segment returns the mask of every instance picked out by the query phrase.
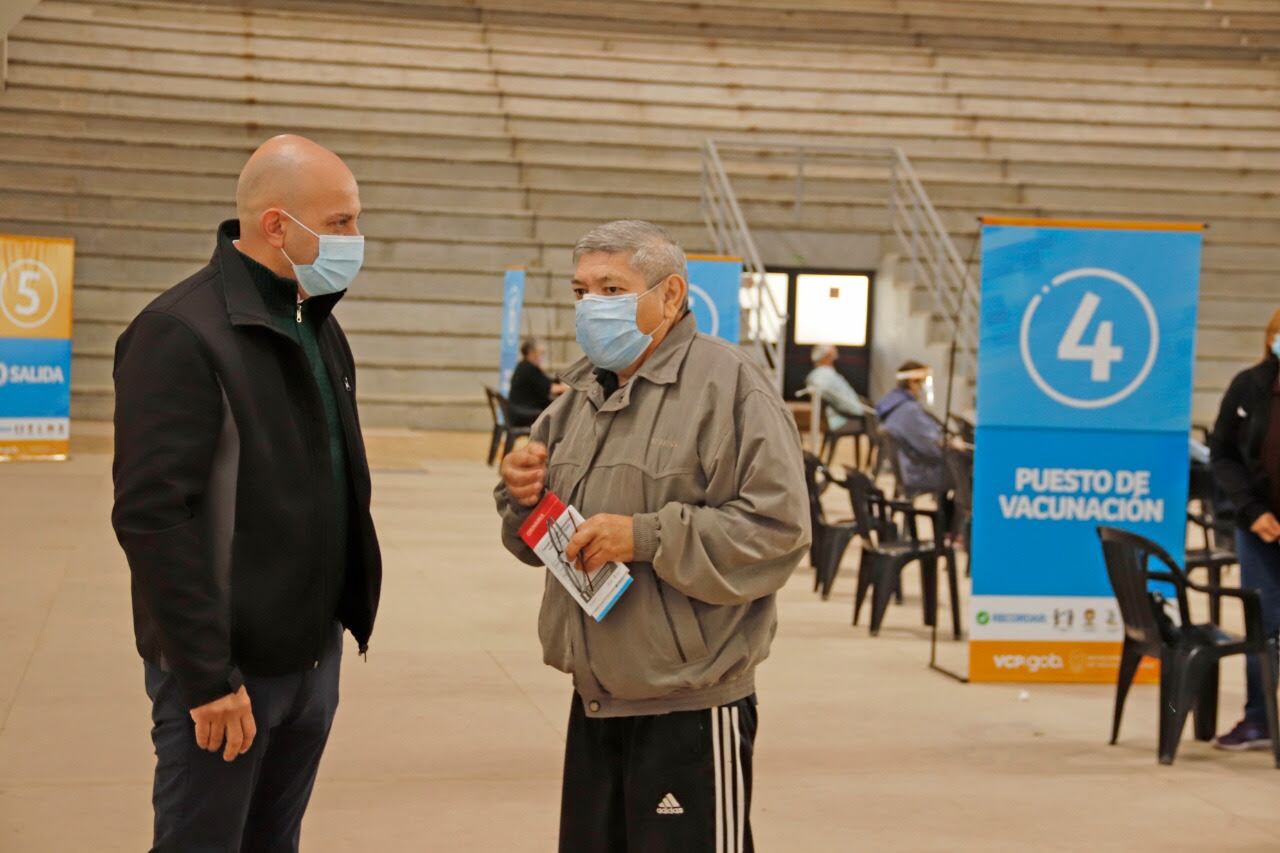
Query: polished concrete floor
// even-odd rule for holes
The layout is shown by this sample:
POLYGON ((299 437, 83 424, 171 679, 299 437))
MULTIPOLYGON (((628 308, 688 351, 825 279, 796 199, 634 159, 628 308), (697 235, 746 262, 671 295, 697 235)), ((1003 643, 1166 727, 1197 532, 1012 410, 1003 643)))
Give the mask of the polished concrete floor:
MULTIPOLYGON (((1280 849, 1280 776, 1265 754, 1225 755, 1187 738, 1173 768, 1155 764, 1155 688, 1135 688, 1120 745, 1106 746, 1112 690, 1105 687, 1047 687, 963 686, 930 671, 916 595, 891 611, 889 625, 878 639, 850 626, 851 579, 847 569, 831 601, 821 602, 810 592, 811 572, 802 568, 782 595, 781 625, 773 656, 762 668, 754 825, 760 851, 1212 851, 1280 849)), ((386 559, 385 600, 368 662, 346 658, 341 711, 304 830, 304 851, 554 851, 561 757, 570 690, 565 678, 541 665, 534 625, 542 577, 507 557, 498 543, 489 493, 495 476, 479 462, 475 437, 374 436, 376 508, 386 559)), ((0 466, 0 852, 135 851, 149 839, 151 750, 141 667, 132 648, 126 567, 109 528, 110 467, 102 432, 86 428, 75 458, 64 464, 0 466)), ((1237 666, 1224 679, 1222 724, 1232 723, 1242 690, 1237 666)), ((946 643, 944 660, 963 667, 963 646, 946 643)))

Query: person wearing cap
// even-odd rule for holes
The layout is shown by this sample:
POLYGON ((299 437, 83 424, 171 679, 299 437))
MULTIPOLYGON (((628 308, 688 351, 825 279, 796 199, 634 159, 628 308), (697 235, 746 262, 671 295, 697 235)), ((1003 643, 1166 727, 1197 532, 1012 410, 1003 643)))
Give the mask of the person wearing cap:
POLYGON ((905 361, 896 372, 897 385, 877 403, 876 410, 881 429, 887 432, 897 445, 899 466, 903 479, 902 488, 909 495, 943 492, 946 486, 943 458, 943 429, 938 420, 927 411, 921 401, 922 396, 927 399, 932 396, 932 373, 929 367, 917 361, 905 361))
POLYGON ((848 436, 860 436, 866 433, 865 408, 860 397, 847 380, 835 367, 839 355, 836 346, 823 344, 812 348, 811 357, 814 367, 806 377, 805 386, 812 393, 820 395, 828 427, 827 438, 831 443, 832 452, 839 439, 848 436))
POLYGON ((505 547, 526 564, 542 564, 518 532, 548 490, 586 516, 564 553, 589 573, 614 560, 629 565, 634 582, 599 623, 587 617, 572 596, 548 574, 538 623, 545 662, 573 677, 561 803, 560 850, 566 853, 750 851, 753 751, 757 720, 755 669, 767 657, 777 625, 776 596, 806 555, 811 534, 801 445, 795 422, 766 373, 737 346, 698 333, 689 306, 685 254, 664 229, 642 221, 620 221, 598 227, 579 240, 574 250, 577 340, 587 355, 561 375, 569 389, 533 426, 530 444, 505 457, 495 495, 505 547))

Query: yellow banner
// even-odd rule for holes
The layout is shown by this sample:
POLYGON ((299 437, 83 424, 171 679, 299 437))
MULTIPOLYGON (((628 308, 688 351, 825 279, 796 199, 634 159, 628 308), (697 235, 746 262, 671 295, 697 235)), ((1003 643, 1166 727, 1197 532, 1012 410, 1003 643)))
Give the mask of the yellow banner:
POLYGON ((69 449, 72 311, 73 301, 74 240, 0 234, 0 461, 31 459, 65 459, 69 449))
POLYGON ((70 338, 72 331, 72 299, 74 256, 74 241, 70 239, 46 238, 0 234, 0 338, 70 338))
MULTIPOLYGON (((1122 644, 1113 642, 1049 641, 989 641, 976 640, 970 642, 970 680, 974 682, 1116 683, 1122 644)), ((1159 683, 1159 665, 1154 659, 1144 658, 1136 678, 1136 683, 1159 683)))

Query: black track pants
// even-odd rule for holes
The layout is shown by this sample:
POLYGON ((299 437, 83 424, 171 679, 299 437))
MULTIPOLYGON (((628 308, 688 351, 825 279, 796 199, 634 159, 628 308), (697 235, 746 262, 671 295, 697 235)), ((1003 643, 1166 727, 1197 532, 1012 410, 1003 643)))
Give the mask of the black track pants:
POLYGON ((586 717, 580 696, 574 695, 569 719, 561 810, 560 853, 753 853, 749 816, 752 781, 752 751, 758 721, 755 696, 718 708, 661 715, 597 719, 586 717))

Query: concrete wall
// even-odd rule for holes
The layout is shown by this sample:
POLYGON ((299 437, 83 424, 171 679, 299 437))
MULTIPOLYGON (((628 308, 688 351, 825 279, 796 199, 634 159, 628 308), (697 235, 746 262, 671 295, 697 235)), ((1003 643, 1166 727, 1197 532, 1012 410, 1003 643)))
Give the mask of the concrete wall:
MULTIPOLYGON (((345 155, 361 181, 369 246, 367 270, 341 313, 361 364, 363 404, 369 424, 476 428, 487 421, 480 387, 496 377, 502 269, 519 263, 531 268, 527 331, 551 336, 554 362, 575 356, 567 281, 570 247, 580 232, 605 219, 637 215, 663 221, 694 251, 710 250, 698 205, 698 147, 706 136, 751 136, 785 142, 899 144, 911 155, 944 220, 966 250, 979 213, 1209 220, 1197 390, 1198 417, 1213 407, 1225 377, 1255 354, 1258 320, 1274 306, 1274 271, 1280 264, 1280 69, 1222 45, 1213 18, 1170 7, 1134 44, 1157 45, 1161 34, 1217 53, 1193 62, 1111 50, 1076 57, 1059 49, 1023 54, 897 47, 895 40, 797 44, 650 32, 634 20, 637 4, 577 4, 569 20, 530 4, 374 4, 308 3, 306 12, 244 1, 235 7, 115 0, 44 0, 12 31, 8 88, 0 97, 0 229, 78 239, 75 413, 86 418, 110 414, 110 347, 125 323, 145 302, 207 260, 215 222, 230 214, 235 175, 251 148, 273 132, 304 132, 345 155)), ((802 214, 796 217, 786 165, 763 161, 732 163, 735 187, 771 263, 868 266, 887 250, 884 176, 867 170, 813 169, 802 214)), ((1240 7, 1236 22, 1266 34, 1267 10, 1240 7)), ((1073 2, 1054 5, 1065 16, 1097 15, 1073 2)), ((1133 28, 1142 16, 1116 6, 1116 21, 1133 28)), ((896 321, 904 333, 930 318, 908 314, 896 321)))

